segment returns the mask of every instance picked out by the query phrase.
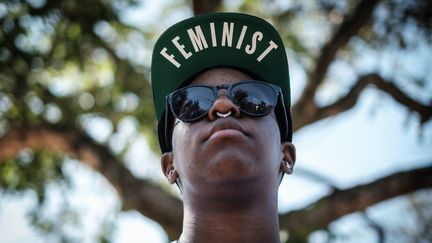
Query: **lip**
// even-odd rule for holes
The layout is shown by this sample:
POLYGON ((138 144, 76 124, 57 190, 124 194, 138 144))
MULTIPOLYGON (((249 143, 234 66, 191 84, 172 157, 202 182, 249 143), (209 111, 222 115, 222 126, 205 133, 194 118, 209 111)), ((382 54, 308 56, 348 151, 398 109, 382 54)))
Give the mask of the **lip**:
POLYGON ((246 131, 236 119, 230 118, 225 118, 223 119, 219 119, 213 122, 213 123, 205 137, 205 140, 213 139, 219 137, 225 137, 242 136, 249 136, 247 132, 246 131))
POLYGON ((222 129, 217 131, 212 134, 211 135, 208 140, 210 140, 218 138, 227 137, 240 136, 244 136, 244 133, 240 132, 239 130, 233 129, 222 129))

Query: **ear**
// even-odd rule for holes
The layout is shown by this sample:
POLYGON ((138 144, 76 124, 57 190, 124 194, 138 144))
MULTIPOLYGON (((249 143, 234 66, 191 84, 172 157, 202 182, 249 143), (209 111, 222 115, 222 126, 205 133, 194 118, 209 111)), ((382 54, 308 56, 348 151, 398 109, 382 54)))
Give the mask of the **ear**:
POLYGON ((293 169, 295 164, 296 158, 296 150, 294 144, 293 144, 290 142, 286 141, 281 144, 281 148, 283 155, 283 160, 287 162, 291 168, 291 170, 293 169))
POLYGON ((174 169, 173 161, 174 163, 172 152, 165 152, 161 157, 161 167, 162 171, 168 180, 170 184, 171 184, 175 183, 178 177, 178 174, 175 168, 174 169))

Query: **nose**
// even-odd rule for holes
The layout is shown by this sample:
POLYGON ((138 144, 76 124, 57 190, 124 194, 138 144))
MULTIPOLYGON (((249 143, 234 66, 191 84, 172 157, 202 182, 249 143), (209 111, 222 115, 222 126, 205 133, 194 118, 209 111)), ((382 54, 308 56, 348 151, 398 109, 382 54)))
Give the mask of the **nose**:
POLYGON ((212 121, 218 118, 220 118, 217 114, 217 112, 224 114, 225 114, 231 111, 231 115, 237 118, 241 117, 240 116, 240 111, 238 107, 231 101, 227 95, 227 90, 223 89, 218 91, 218 97, 211 108, 210 109, 208 113, 208 119, 212 121))

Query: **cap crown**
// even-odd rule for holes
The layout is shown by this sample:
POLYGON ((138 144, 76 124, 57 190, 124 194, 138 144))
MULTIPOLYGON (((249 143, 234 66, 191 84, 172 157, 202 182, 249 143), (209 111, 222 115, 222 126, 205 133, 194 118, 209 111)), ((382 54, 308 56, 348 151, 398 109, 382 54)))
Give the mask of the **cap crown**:
POLYGON ((164 32, 156 43, 153 51, 151 73, 154 102, 157 118, 160 122, 165 106, 165 96, 177 89, 183 83, 199 73, 207 69, 220 66, 236 68, 252 73, 260 77, 263 81, 275 84, 281 87, 284 97, 285 107, 290 108, 290 91, 288 65, 284 45, 278 33, 273 26, 264 20, 254 16, 237 13, 215 13, 193 17, 177 23, 164 32))

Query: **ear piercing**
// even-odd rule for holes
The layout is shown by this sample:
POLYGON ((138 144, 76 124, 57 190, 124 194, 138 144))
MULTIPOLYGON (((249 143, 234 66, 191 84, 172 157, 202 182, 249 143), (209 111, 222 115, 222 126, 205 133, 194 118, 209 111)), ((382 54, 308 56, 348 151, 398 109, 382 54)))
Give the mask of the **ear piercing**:
POLYGON ((231 114, 232 113, 230 109, 227 113, 224 113, 216 112, 216 114, 218 117, 225 118, 231 115, 231 114))
POLYGON ((168 175, 168 179, 171 181, 174 174, 174 170, 170 170, 168 175))
POLYGON ((282 168, 282 170, 287 174, 289 175, 293 173, 293 168, 289 163, 288 161, 283 160, 282 165, 283 170, 282 168))

